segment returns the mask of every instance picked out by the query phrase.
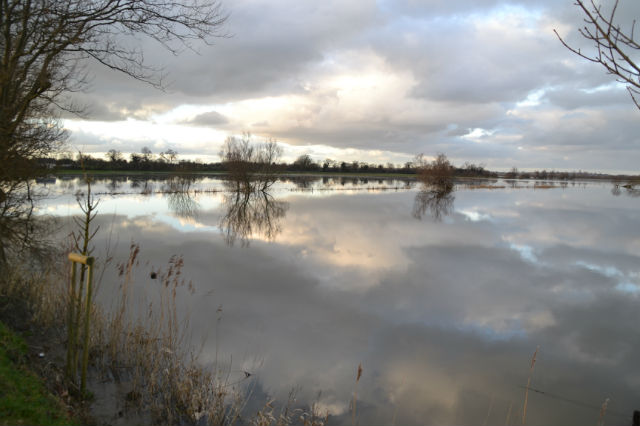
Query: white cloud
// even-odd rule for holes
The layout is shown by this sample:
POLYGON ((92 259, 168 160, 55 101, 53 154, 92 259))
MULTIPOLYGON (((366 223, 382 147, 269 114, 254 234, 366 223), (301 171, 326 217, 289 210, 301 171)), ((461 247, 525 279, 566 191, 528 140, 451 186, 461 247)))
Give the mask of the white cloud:
MULTIPOLYGON (((414 153, 445 152, 457 162, 481 162, 493 168, 526 167, 623 171, 636 169, 630 159, 638 157, 638 114, 623 88, 597 66, 580 59, 564 48, 553 33, 554 28, 569 42, 587 49, 576 30, 582 24, 579 9, 568 3, 494 0, 447 2, 382 1, 304 3, 289 1, 242 0, 226 5, 231 13, 228 30, 234 37, 219 40, 216 46, 170 58, 159 46, 142 44, 150 63, 165 64, 171 80, 168 93, 160 92, 95 66, 94 93, 77 96, 92 109, 94 119, 128 129, 129 133, 72 118, 67 127, 74 129, 76 143, 168 146, 201 157, 217 153, 217 146, 227 135, 250 131, 259 137, 273 137, 291 146, 291 156, 302 146, 316 159, 334 148, 336 157, 353 151, 364 161, 372 161, 372 152, 386 152, 394 162, 408 161, 414 153), (133 119, 140 130, 134 130, 129 120, 133 119)), ((624 10, 624 16, 637 16, 637 10, 624 10)))

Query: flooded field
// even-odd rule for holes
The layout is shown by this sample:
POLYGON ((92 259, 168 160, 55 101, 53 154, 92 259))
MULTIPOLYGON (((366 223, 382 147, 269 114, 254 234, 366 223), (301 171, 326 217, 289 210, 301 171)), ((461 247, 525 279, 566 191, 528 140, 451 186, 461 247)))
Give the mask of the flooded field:
MULTIPOLYGON (((133 177, 97 179, 91 189, 100 200, 95 224, 101 227, 93 243, 99 261, 113 256, 100 285, 99 299, 106 307, 119 285, 117 263, 126 261, 132 242, 141 248, 135 278, 135 297, 142 315, 159 282, 151 277, 175 255, 183 258, 182 276, 193 284, 193 290, 178 294, 180 316, 189 318, 189 332, 203 364, 223 365, 230 383, 250 389, 257 405, 268 396, 284 402, 293 387, 301 404, 316 402, 332 424, 352 424, 352 402, 356 391, 358 424, 522 424, 525 389, 531 377, 526 414, 527 425, 597 425, 606 400, 606 424, 629 424, 634 409, 640 409, 640 332, 637 326, 640 289, 640 198, 632 191, 616 189, 610 183, 538 183, 522 181, 459 182, 447 193, 428 190, 410 179, 283 177, 264 192, 235 192, 233 183, 212 177, 133 177), (362 365, 362 376, 356 384, 357 366, 362 365), (537 352, 531 376, 532 357, 537 352)), ((38 213, 60 218, 60 237, 73 229, 72 216, 81 214, 75 197, 87 189, 79 178, 65 178, 39 183, 49 192, 38 213)))

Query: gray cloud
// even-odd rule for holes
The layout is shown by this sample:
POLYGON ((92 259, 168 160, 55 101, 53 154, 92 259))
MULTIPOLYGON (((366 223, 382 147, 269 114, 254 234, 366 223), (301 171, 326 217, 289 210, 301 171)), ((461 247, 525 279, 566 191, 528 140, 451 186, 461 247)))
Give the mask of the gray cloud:
MULTIPOLYGON (((161 92, 93 64, 88 67, 94 78, 91 92, 76 98, 89 106, 91 120, 113 121, 131 117, 143 120, 185 104, 205 106, 225 117, 183 117, 178 121, 215 127, 234 133, 253 129, 258 135, 284 140, 293 145, 319 144, 339 148, 381 149, 406 154, 445 152, 458 161, 485 162, 489 167, 592 168, 629 171, 636 168, 630 159, 638 156, 638 113, 621 88, 612 86, 613 77, 565 49, 552 32, 556 28, 570 44, 589 52, 591 48, 579 35, 576 28, 583 25, 579 10, 574 4, 551 1, 384 1, 304 3, 245 0, 226 5, 231 15, 226 28, 231 38, 219 39, 213 47, 197 46, 197 52, 187 51, 174 58, 146 39, 140 42, 150 64, 165 68, 168 91, 161 92), (480 144, 461 137, 479 128, 487 133, 480 144)), ((623 2, 619 15, 624 20, 639 13, 636 5, 623 2)))
POLYGON ((193 118, 189 120, 184 121, 183 124, 187 124, 205 126, 210 126, 215 127, 221 125, 226 124, 230 121, 223 115, 216 111, 210 111, 198 115, 193 118))

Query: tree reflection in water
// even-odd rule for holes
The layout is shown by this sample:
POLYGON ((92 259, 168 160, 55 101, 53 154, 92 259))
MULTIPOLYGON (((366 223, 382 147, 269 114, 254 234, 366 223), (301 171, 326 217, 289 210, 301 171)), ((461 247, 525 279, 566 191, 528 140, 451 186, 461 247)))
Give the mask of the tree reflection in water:
MULTIPOLYGON (((277 201, 267 189, 274 183, 275 179, 253 179, 249 181, 245 180, 229 179, 224 182, 225 192, 222 197, 222 204, 224 212, 219 225, 227 244, 232 245, 239 239, 243 246, 248 246, 251 237, 258 236, 272 241, 282 231, 281 222, 284 217, 289 206, 287 202, 277 201)), ((174 176, 162 185, 162 192, 166 195, 169 209, 179 217, 194 219, 199 213, 200 205, 194 198, 191 188, 196 178, 185 176, 174 176)))
POLYGON ((162 190, 166 195, 169 209, 181 218, 192 219, 196 218, 199 210, 199 204, 194 198, 191 193, 191 186, 196 181, 195 177, 185 176, 173 176, 162 186, 162 190))
POLYGON ((45 256, 52 249, 48 236, 56 227, 55 220, 49 217, 35 214, 38 201, 45 195, 42 188, 37 188, 30 180, 26 180, 1 187, 0 190, 0 274, 4 274, 3 270, 9 260, 27 255, 31 258, 45 256))
POLYGON ((442 217, 451 214, 455 197, 453 192, 454 186, 452 182, 439 185, 428 185, 423 183, 421 190, 415 196, 412 214, 416 219, 420 219, 428 213, 432 216, 435 221, 441 221, 442 217))
POLYGON ((267 190, 261 190, 266 186, 259 182, 255 185, 241 186, 233 181, 228 181, 225 185, 231 191, 223 194, 223 204, 226 210, 225 215, 221 218, 220 227, 227 244, 232 245, 239 239, 243 246, 248 246, 251 236, 259 236, 271 241, 282 231, 281 223, 290 205, 286 202, 276 200, 267 190))

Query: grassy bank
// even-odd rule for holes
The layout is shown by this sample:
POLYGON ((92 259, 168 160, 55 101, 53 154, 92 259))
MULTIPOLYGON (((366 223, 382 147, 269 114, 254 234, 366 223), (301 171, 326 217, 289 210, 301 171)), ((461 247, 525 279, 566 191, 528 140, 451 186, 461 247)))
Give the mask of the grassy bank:
POLYGON ((27 346, 24 340, 8 328, 4 323, 0 322, 0 425, 57 425, 80 424, 67 414, 64 404, 49 393, 41 378, 29 369, 27 359, 27 346))

